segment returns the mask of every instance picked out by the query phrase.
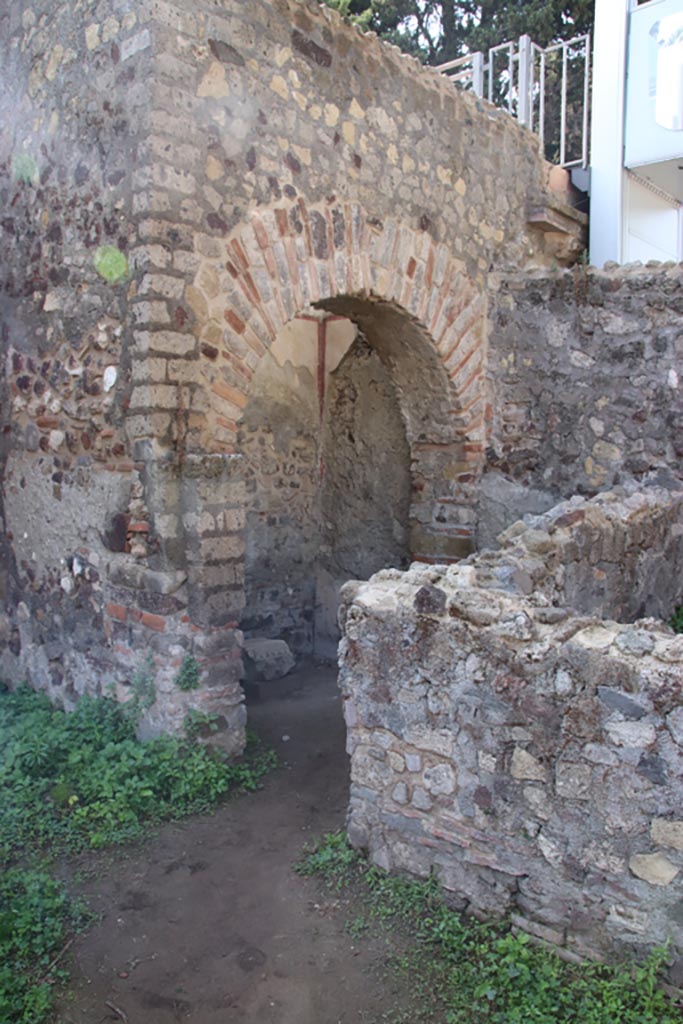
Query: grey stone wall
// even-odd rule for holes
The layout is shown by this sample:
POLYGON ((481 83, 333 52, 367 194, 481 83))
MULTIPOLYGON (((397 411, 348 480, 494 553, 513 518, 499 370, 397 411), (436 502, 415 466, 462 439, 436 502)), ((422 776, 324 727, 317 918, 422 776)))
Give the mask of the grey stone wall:
MULTIPOLYGON (((141 170, 154 159, 150 139, 150 87, 154 41, 151 5, 107 0, 96 3, 12 3, 0 11, 0 54, 4 90, 0 100, 0 333, 3 354, 0 377, 0 516, 2 528, 0 544, 0 676, 12 684, 28 681, 68 709, 85 693, 129 698, 142 674, 151 678, 158 696, 141 726, 145 733, 181 729, 189 707, 218 712, 228 749, 238 749, 244 740, 235 613, 222 620, 233 625, 217 635, 210 578, 216 569, 216 521, 200 481, 207 474, 233 529, 240 527, 226 495, 227 466, 179 459, 168 438, 184 420, 187 401, 175 384, 159 396, 160 412, 148 401, 136 420, 131 414, 131 395, 149 376, 132 344, 134 330, 149 322, 175 324, 185 316, 170 291, 150 270, 150 261, 170 263, 171 256, 146 245, 147 180, 141 170), (196 694, 182 694, 175 682, 185 656, 197 658, 203 687, 196 694), (202 512, 205 540, 213 540, 210 553, 189 535, 164 529, 172 505, 175 521, 195 526, 202 512), (203 561, 203 607, 196 607, 197 559, 203 561)), ((229 593, 231 580, 222 579, 220 590, 229 593)), ((223 532, 222 547, 236 542, 223 532)))
POLYGON ((127 292, 135 248, 132 184, 133 159, 147 132, 144 84, 150 69, 149 32, 144 46, 132 46, 142 29, 133 3, 102 4, 95 19, 95 4, 86 4, 77 15, 73 4, 23 3, 6 4, 0 16, 0 62, 3 68, 3 93, 0 99, 0 332, 2 339, 0 464, 1 570, 4 609, 11 615, 0 617, 4 676, 26 678, 72 705, 82 691, 103 692, 115 660, 105 643, 103 578, 109 550, 107 538, 120 533, 113 546, 124 548, 129 524, 145 518, 141 480, 124 430, 125 406, 130 393, 131 368, 126 349, 131 327, 126 318, 127 292), (121 273, 106 275, 111 257, 121 273))
POLYGON ((322 438, 320 540, 316 579, 316 652, 335 659, 340 635, 337 622, 340 588, 350 579, 364 579, 384 567, 406 568, 410 560, 409 529, 412 482, 410 449, 395 387, 390 374, 377 353, 361 334, 331 377, 322 438))
MULTIPOLYGON (((520 592, 555 606, 570 607, 579 612, 627 623, 647 616, 667 622, 677 606, 683 602, 683 492, 673 492, 669 499, 656 486, 640 492, 631 487, 624 492, 606 492, 591 500, 576 496, 548 515, 529 515, 511 526, 499 538, 502 550, 492 560, 492 573, 500 583, 510 577, 520 592)), ((486 558, 482 555, 480 565, 483 571, 486 558)))
POLYGON ((335 578, 366 578, 381 568, 408 566, 408 522, 411 490, 410 469, 410 452, 395 390, 389 373, 378 355, 360 336, 333 375, 326 405, 325 429, 323 435, 322 542, 321 563, 335 578))
MULTIPOLYGON (((489 914, 510 913, 521 928, 578 956, 642 950, 671 938, 676 957, 683 953, 680 913, 683 830, 681 819, 683 764, 683 640, 662 621, 647 617, 629 625, 601 614, 622 611, 623 590, 644 588, 656 598, 663 597, 659 551, 665 548, 674 559, 665 603, 680 601, 683 493, 655 490, 606 494, 590 501, 577 498, 509 529, 500 551, 474 556, 454 567, 413 565, 407 573, 381 572, 366 584, 349 584, 344 593, 341 669, 352 776, 349 834, 355 845, 368 847, 376 864, 425 876, 433 870, 456 903, 489 914), (600 609, 574 608, 567 601, 590 596, 582 583, 589 577, 615 587, 600 609)), ((671 975, 680 983, 683 963, 679 958, 671 975)))
POLYGON ((227 237, 254 210, 301 196, 309 206, 335 195, 340 202, 351 198, 376 218, 401 219, 450 244, 471 277, 483 281, 490 264, 522 267, 538 256, 533 228, 526 225, 530 206, 546 200, 547 171, 530 134, 505 113, 454 88, 446 78, 370 35, 364 35, 319 3, 293 0, 225 0, 220 6, 200 0, 189 10, 181 0, 157 0, 151 11, 155 27, 155 74, 153 132, 166 142, 154 143, 159 165, 151 180, 163 215, 162 195, 175 192, 186 197, 183 220, 195 226, 193 214, 200 213, 200 227, 215 238, 227 237))
POLYGON ((308 368, 294 367, 288 361, 282 368, 267 354, 255 374, 242 425, 242 449, 244 456, 247 497, 245 582, 246 586, 246 604, 242 622, 246 633, 284 639, 296 653, 311 653, 313 641, 313 612, 315 596, 315 566, 319 544, 319 452, 320 430, 317 384, 308 368))
POLYGON ((681 378, 683 291, 681 268, 675 265, 635 266, 602 271, 575 266, 573 270, 493 277, 490 282, 489 377, 493 402, 485 471, 479 513, 479 547, 494 543, 496 534, 524 511, 544 511, 559 499, 577 493, 590 495, 630 479, 680 480, 683 451, 683 382, 681 378))

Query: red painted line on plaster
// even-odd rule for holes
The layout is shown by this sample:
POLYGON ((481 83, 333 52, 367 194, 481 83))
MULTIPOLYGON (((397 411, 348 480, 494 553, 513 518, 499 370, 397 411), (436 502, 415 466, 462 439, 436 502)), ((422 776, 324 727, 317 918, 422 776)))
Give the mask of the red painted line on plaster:
POLYGON ((317 337, 318 356, 317 363, 317 380, 319 403, 320 420, 322 421, 324 411, 325 391, 326 361, 326 336, 327 330, 326 321, 324 320, 318 322, 317 337))
MULTIPOLYGON (((317 334, 317 380, 319 404, 319 413, 321 430, 323 422, 325 399, 326 367, 326 357, 327 327, 326 320, 322 320, 318 322, 317 334)), ((319 479, 322 483, 324 472, 324 466, 323 453, 321 444, 320 449, 319 472, 319 479)))

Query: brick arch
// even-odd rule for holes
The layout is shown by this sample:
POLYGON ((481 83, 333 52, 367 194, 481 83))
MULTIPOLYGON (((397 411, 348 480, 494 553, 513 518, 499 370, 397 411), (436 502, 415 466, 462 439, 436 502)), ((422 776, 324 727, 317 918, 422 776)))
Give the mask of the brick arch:
POLYGON ((401 221, 373 219, 358 203, 335 201, 307 205, 301 198, 295 202, 256 209, 223 240, 210 239, 186 296, 198 320, 196 327, 202 352, 200 379, 205 386, 204 423, 200 443, 203 451, 238 452, 238 431, 254 371, 282 327, 305 308, 315 305, 359 322, 379 352, 390 364, 398 386, 413 463, 413 473, 423 506, 416 518, 432 522, 414 543, 416 556, 462 555, 472 546, 475 486, 484 451, 485 302, 481 290, 473 284, 446 245, 435 242, 428 233, 401 221))

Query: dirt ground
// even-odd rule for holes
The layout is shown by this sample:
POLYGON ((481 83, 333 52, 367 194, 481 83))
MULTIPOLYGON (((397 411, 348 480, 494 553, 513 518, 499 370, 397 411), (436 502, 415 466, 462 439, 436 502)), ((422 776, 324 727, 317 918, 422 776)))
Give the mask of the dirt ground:
POLYGON ((309 666, 284 680, 262 685, 260 699, 249 704, 250 724, 276 749, 282 766, 266 778, 263 790, 228 801, 216 813, 165 826, 155 836, 131 850, 95 859, 80 889, 101 920, 73 945, 73 988, 60 1007, 61 1024, 97 1024, 116 1020, 131 1024, 170 1024, 176 1020, 199 1024, 345 1024, 380 1021, 400 997, 381 976, 386 949, 379 940, 359 946, 344 929, 345 911, 312 880, 300 877, 292 870, 306 842, 343 825, 348 792, 348 762, 344 749, 345 733, 334 669, 309 666))

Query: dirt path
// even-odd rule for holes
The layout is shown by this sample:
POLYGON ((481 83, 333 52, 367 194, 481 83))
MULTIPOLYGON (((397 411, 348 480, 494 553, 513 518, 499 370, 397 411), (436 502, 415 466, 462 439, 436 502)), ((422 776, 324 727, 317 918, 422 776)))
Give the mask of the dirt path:
POLYGON ((129 1024, 167 1024, 179 1020, 202 1024, 337 1024, 380 1019, 392 998, 372 964, 383 960, 382 946, 364 947, 362 956, 343 927, 343 916, 330 900, 321 899, 316 882, 297 876, 292 869, 306 841, 343 824, 349 782, 340 699, 332 669, 310 668, 270 685, 268 695, 250 707, 250 722, 275 749, 284 765, 267 778, 264 790, 227 803, 214 815, 166 826, 152 839, 131 852, 105 861, 102 876, 83 884, 84 895, 103 919, 73 946, 76 962, 72 993, 63 1005, 60 1020, 66 1024, 95 1024, 127 1018, 129 1024), (105 1004, 118 1008, 123 1018, 105 1004))

